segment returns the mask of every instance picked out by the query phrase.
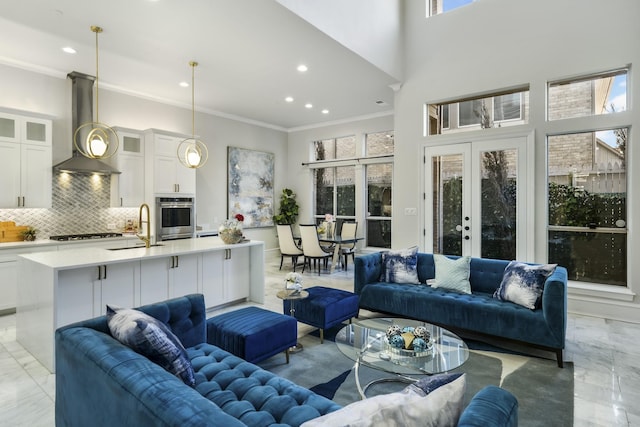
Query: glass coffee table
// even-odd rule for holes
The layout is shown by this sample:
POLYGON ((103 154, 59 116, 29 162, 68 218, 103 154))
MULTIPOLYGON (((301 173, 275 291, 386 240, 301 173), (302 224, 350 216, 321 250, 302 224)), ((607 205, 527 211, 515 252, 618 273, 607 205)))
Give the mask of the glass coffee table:
POLYGON ((358 321, 342 328, 336 336, 335 342, 341 352, 355 362, 355 377, 358 390, 362 398, 366 399, 366 391, 370 386, 383 382, 398 382, 411 383, 417 381, 416 375, 430 375, 449 371, 462 365, 469 358, 469 349, 463 340, 455 334, 443 328, 424 322, 400 318, 375 318, 358 321), (417 352, 398 349, 388 344, 386 337, 387 329, 394 324, 402 327, 411 327, 424 326, 430 334, 429 346, 425 351, 417 352), (360 383, 359 369, 360 365, 396 375, 390 378, 383 378, 372 381, 362 387, 360 383))

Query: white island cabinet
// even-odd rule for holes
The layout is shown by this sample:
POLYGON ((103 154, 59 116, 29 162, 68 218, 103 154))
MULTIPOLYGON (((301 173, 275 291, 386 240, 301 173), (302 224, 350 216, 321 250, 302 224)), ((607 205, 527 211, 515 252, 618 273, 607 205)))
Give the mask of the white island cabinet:
POLYGON ((167 241, 161 246, 112 250, 98 247, 26 254, 18 257, 18 273, 22 283, 17 292, 16 339, 50 371, 54 373, 54 333, 57 328, 74 322, 105 314, 106 303, 130 308, 192 293, 203 293, 208 308, 241 300, 250 300, 257 303, 264 303, 264 242, 254 241, 227 246, 217 237, 167 241))

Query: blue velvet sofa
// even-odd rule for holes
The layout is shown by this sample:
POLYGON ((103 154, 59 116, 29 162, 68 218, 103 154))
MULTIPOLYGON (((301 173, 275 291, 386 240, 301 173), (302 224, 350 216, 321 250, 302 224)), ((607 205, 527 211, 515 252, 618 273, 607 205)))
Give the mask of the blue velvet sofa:
MULTIPOLYGON (((298 426, 306 421, 337 410, 340 406, 329 400, 206 342, 206 319, 203 295, 190 295, 138 308, 166 324, 185 346, 195 372, 196 386, 192 388, 159 366, 117 341, 110 335, 106 315, 59 328, 55 333, 56 381, 55 418, 57 427, 70 426, 129 426, 142 427, 173 426, 178 427, 201 426, 298 426)), ((517 426, 518 402, 510 392, 490 385, 476 394, 461 416, 459 426, 517 426)))
POLYGON ((433 254, 417 253, 417 273, 421 285, 398 283, 385 283, 380 281, 382 269, 382 253, 378 252, 357 257, 355 261, 354 292, 360 296, 359 308, 419 320, 447 327, 453 330, 469 331, 513 340, 547 350, 555 352, 559 368, 563 366, 563 357, 567 319, 567 270, 559 265, 545 282, 541 307, 534 310, 509 302, 493 298, 494 293, 501 283, 504 271, 510 261, 490 259, 470 258, 470 273, 471 295, 425 285, 427 279, 435 278, 435 267, 433 254))

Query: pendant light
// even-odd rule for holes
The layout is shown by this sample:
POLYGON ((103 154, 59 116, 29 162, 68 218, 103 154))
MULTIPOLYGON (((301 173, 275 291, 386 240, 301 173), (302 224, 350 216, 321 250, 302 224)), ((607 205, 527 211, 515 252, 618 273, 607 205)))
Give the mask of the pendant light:
POLYGON ((82 124, 75 130, 74 137, 74 144, 78 151, 85 157, 97 159, 103 159, 111 157, 116 153, 119 144, 118 137, 114 129, 107 125, 99 122, 99 82, 98 71, 99 67, 98 54, 98 34, 104 30, 98 26, 91 26, 91 31, 95 33, 96 57, 95 98, 95 121, 89 122, 82 124))
POLYGON ((200 140, 195 138, 195 104, 194 100, 195 89, 194 84, 195 68, 199 63, 190 60, 189 65, 192 69, 192 137, 184 140, 180 143, 177 150, 177 154, 180 161, 184 166, 193 169, 198 168, 204 165, 208 159, 208 150, 205 144, 200 140))

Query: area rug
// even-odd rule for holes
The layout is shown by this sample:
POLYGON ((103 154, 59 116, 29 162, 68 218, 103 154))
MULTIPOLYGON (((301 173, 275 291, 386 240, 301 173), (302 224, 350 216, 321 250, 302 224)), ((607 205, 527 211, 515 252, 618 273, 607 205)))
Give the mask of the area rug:
MULTIPOLYGON (((467 391, 465 397, 465 406, 476 393, 486 385, 496 385, 508 390, 517 397, 519 404, 519 426, 572 426, 574 401, 573 364, 566 361, 564 368, 558 368, 555 360, 512 353, 498 348, 491 352, 494 347, 478 343, 479 350, 474 350, 475 342, 469 339, 470 356, 463 366, 451 372, 465 372, 467 376, 467 391)), ((343 406, 360 399, 355 380, 353 367, 354 362, 342 354, 331 340, 331 331, 327 335, 322 345, 315 333, 300 338, 299 343, 303 345, 304 350, 291 356, 290 363, 286 365, 284 356, 278 355, 260 363, 260 366, 330 399, 343 406)), ((402 389, 405 385, 398 382, 386 382, 372 386, 367 392, 368 396, 393 392, 402 389)), ((360 367, 361 384, 366 384, 375 379, 393 376, 367 367, 360 367)))

